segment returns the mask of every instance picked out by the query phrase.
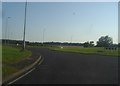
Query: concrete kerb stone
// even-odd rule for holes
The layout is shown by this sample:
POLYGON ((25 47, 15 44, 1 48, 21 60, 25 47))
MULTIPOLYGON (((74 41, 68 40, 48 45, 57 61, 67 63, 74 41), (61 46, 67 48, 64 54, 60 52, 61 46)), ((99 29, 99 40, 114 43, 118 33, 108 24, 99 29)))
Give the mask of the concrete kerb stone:
POLYGON ((40 56, 35 62, 27 67, 26 67, 23 69, 7 77, 2 81, 2 85, 3 84, 9 81, 10 80, 11 80, 16 77, 21 75, 23 73, 34 67, 41 59, 43 57, 40 56))

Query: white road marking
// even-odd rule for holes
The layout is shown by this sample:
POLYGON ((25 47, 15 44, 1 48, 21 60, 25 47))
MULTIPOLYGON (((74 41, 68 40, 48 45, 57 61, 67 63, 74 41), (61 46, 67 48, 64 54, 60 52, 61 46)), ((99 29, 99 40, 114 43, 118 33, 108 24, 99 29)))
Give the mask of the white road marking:
POLYGON ((44 59, 43 57, 42 61, 41 61, 37 64, 40 65, 44 59))
MULTIPOLYGON (((12 81, 7 84, 9 85, 13 83, 22 78, 34 70, 36 69, 34 68, 32 69, 23 75, 12 81)), ((42 61, 40 61, 38 65, 40 65, 44 59, 43 57, 42 61)), ((41 56, 40 57, 41 59, 41 56)))
POLYGON ((7 84, 9 85, 13 83, 22 78, 34 70, 36 69, 34 68, 32 69, 23 75, 9 83, 7 84))
POLYGON ((42 64, 41 63, 40 61, 38 65, 42 64))

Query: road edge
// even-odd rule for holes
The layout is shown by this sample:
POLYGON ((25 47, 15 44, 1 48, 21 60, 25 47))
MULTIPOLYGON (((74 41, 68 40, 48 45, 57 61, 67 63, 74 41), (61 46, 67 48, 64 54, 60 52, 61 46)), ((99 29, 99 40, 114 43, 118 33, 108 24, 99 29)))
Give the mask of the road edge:
POLYGON ((3 83, 1 84, 4 84, 8 82, 16 77, 17 77, 21 75, 31 69, 37 64, 39 63, 42 58, 41 55, 35 62, 21 70, 9 76, 1 82, 3 83))

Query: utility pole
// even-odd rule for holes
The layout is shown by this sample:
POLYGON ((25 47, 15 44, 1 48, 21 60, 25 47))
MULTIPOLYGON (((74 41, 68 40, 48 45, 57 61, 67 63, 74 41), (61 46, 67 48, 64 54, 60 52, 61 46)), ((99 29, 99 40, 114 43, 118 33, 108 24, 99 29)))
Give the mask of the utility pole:
POLYGON ((27 5, 27 0, 26 0, 25 7, 25 11, 24 24, 24 28, 23 41, 23 49, 25 49, 25 36, 26 24, 26 17, 27 5))

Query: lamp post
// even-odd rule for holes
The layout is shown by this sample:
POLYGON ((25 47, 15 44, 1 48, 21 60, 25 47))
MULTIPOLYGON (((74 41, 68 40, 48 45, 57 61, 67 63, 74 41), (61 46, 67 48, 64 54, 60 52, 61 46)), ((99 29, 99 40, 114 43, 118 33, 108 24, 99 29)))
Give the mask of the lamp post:
POLYGON ((72 40, 73 36, 71 36, 71 42, 72 44, 72 40))
POLYGON ((44 37, 45 29, 43 29, 43 46, 44 44, 44 37))
POLYGON ((7 45, 7 41, 6 43, 7 39, 7 35, 8 29, 7 31, 8 27, 8 19, 12 17, 7 17, 6 22, 6 26, 5 37, 5 45, 7 45))
POLYGON ((25 49, 25 36, 26 24, 26 16, 27 4, 27 0, 26 0, 25 7, 25 11, 24 24, 24 28, 23 41, 23 49, 25 49))

